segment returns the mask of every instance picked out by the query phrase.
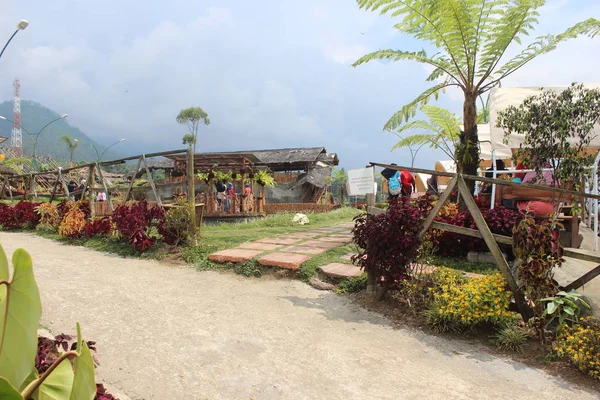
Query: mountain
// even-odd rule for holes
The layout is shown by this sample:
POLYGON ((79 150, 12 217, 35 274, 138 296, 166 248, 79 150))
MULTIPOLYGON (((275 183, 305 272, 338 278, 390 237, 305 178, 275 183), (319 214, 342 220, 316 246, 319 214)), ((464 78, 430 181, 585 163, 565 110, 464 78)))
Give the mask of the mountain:
MULTIPOLYGON (((74 159, 78 161, 86 160, 90 161, 96 159, 97 155, 90 145, 92 142, 101 153, 106 147, 95 142, 79 129, 68 124, 67 120, 61 119, 46 127, 39 137, 36 151, 38 156, 49 156, 58 160, 69 160, 69 154, 66 144, 59 138, 65 135, 79 140, 79 145, 74 154, 74 159)), ((57 113, 33 101, 21 100, 21 126, 34 136, 49 122, 61 116, 57 113)), ((0 135, 10 138, 0 146, 10 146, 10 140, 12 128, 12 122, 0 120, 0 135)), ((0 104, 0 115, 12 120, 13 116, 13 101, 6 101, 0 104)), ((32 155, 32 141, 27 133, 22 131, 24 155, 32 155)), ((112 148, 104 155, 103 160, 121 157, 120 153, 112 152, 112 148)))

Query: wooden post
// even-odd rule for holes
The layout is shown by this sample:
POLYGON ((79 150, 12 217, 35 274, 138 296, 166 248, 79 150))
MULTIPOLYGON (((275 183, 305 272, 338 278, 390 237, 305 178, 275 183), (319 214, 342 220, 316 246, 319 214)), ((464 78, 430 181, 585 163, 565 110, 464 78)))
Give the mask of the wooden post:
MULTIPOLYGON (((154 195, 158 205, 162 207, 162 203, 157 191, 156 188, 152 175, 148 167, 147 161, 146 160, 145 155, 142 155, 141 160, 143 161, 147 177, 149 181, 154 195)), ((192 186, 193 184, 193 174, 192 176, 192 186)))
MULTIPOLYGON (((88 184, 90 188, 89 192, 88 199, 90 210, 90 216, 92 220, 95 216, 95 200, 94 191, 92 190, 94 183, 95 174, 94 173, 95 165, 90 165, 89 167, 87 184, 88 184)), ((82 190, 81 197, 83 200, 85 193, 85 186, 82 190)))
POLYGON ((35 199, 37 200, 38 195, 37 197, 36 182, 36 175, 31 174, 30 183, 31 191, 33 192, 34 196, 35 199))
POLYGON ((3 198, 6 185, 7 181, 7 180, 6 176, 3 181, 2 186, 0 190, 0 198, 3 198))
POLYGON ((422 238, 426 232, 430 227, 435 218, 439 213, 446 202, 450 197, 457 183, 458 176, 454 176, 448 184, 442 195, 438 200, 436 204, 430 212, 427 217, 420 232, 417 237, 422 238))
POLYGON ((113 204, 111 198, 108 188, 104 179, 103 174, 100 167, 98 163, 97 162, 96 166, 98 170, 99 177, 102 183, 103 189, 104 189, 111 212, 115 211, 114 210, 113 204))
POLYGON ((12 190, 12 187, 9 180, 7 179, 9 178, 5 178, 7 182, 9 190, 10 200, 11 198, 11 205, 14 202, 12 190))
POLYGON ((193 150, 191 146, 188 148, 187 155, 187 199, 189 207, 193 210, 194 216, 191 220, 189 231, 191 238, 191 240, 194 245, 197 244, 196 229, 195 206, 195 183, 194 179, 195 165, 195 159, 193 150))
POLYGON ((140 157, 137 164, 136 168, 133 173, 132 179, 125 194, 122 204, 125 205, 128 200, 130 194, 133 187, 135 181, 135 177, 140 168, 142 160, 142 157, 140 157))
POLYGON ((501 251, 489 228, 473 198, 469 188, 460 174, 457 174, 457 181, 459 192, 463 197, 463 200, 483 238, 495 261, 506 280, 514 296, 517 307, 525 320, 530 317, 531 311, 526 302, 524 296, 520 290, 515 280, 509 265, 501 251))
MULTIPOLYGON (((367 292, 374 293, 376 290, 376 272, 370 269, 367 269, 367 292)), ((375 206, 375 194, 368 194, 366 195, 367 205, 367 210, 369 210, 369 208, 374 208, 375 206)))
POLYGON ((49 202, 52 203, 54 199, 57 188, 61 180, 61 170, 59 170, 57 175, 55 183, 53 187, 53 188, 49 202))

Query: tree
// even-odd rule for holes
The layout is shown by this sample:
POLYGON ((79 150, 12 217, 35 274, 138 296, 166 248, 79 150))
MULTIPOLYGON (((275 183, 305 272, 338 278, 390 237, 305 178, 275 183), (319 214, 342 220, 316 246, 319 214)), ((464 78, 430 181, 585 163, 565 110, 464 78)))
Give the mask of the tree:
POLYGON ((589 167, 593 165, 595 158, 593 154, 584 154, 584 151, 595 137, 594 128, 600 121, 600 89, 587 89, 580 85, 573 84, 562 92, 545 91, 538 95, 528 97, 518 107, 512 106, 498 113, 497 126, 504 129, 506 142, 513 133, 524 135, 524 140, 516 155, 528 168, 535 169, 538 179, 542 179, 542 169, 550 165, 553 171, 553 185, 571 186, 573 190, 578 190, 582 181, 590 175, 589 167))
POLYGON ((198 132, 200 125, 210 125, 210 121, 206 112, 202 108, 198 107, 192 107, 181 110, 176 119, 179 124, 185 124, 188 126, 189 132, 193 137, 193 142, 188 137, 186 143, 186 134, 183 138, 184 144, 188 144, 193 146, 194 154, 196 151, 196 147, 198 132))
MULTIPOLYGON (((476 99, 533 59, 554 49, 561 42, 583 35, 594 37, 600 33, 600 21, 590 18, 577 24, 558 35, 549 34, 537 38, 517 55, 500 65, 501 60, 512 43, 521 43, 521 37, 529 34, 537 23, 538 10, 546 1, 539 0, 356 0, 360 8, 402 18, 394 27, 400 32, 429 43, 437 49, 436 53, 429 57, 425 51, 378 50, 359 59, 352 66, 358 66, 373 60, 387 60, 391 61, 410 60, 429 65, 434 68, 426 81, 438 81, 395 113, 384 126, 384 130, 393 131, 414 116, 419 106, 428 103, 432 97, 436 99, 444 89, 453 86, 461 89, 464 95, 463 110, 464 133, 460 134, 460 147, 456 148, 458 171, 469 174, 476 174, 479 160, 476 99)), ((468 181, 472 190, 475 182, 468 181)))
POLYGON ((60 140, 64 142, 66 145, 68 149, 70 157, 70 164, 73 165, 74 155, 74 153, 77 148, 79 144, 79 140, 78 139, 74 139, 68 136, 65 135, 60 137, 60 140))
POLYGON ((341 205, 343 205, 345 202, 344 196, 346 183, 348 178, 347 172, 343 169, 344 168, 340 169, 332 168, 331 183, 332 187, 336 187, 338 189, 338 193, 341 205))
POLYGON ((195 147, 196 143, 196 139, 194 135, 190 133, 183 135, 182 141, 184 145, 188 145, 190 147, 195 147))
POLYGON ((402 147, 407 147, 411 150, 412 164, 417 153, 424 144, 429 144, 429 147, 442 150, 451 159, 456 160, 454 153, 455 149, 458 147, 460 134, 460 122, 457 116, 445 109, 437 106, 429 105, 425 105, 421 107, 421 111, 428 117, 429 121, 423 120, 412 121, 402 126, 395 132, 401 139, 397 144, 392 147, 392 150, 402 147), (415 130, 415 129, 428 131, 428 133, 423 133, 402 137, 401 134, 406 131, 415 130), (412 147, 418 147, 413 151, 412 147))

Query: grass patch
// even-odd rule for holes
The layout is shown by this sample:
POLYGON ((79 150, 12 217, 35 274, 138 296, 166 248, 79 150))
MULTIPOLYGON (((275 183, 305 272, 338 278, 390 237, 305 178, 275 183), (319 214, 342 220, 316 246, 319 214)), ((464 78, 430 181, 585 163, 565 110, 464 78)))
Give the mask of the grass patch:
POLYGON ((114 254, 124 257, 133 257, 145 259, 154 259, 159 260, 164 258, 167 254, 165 248, 157 243, 151 250, 144 252, 137 251, 121 239, 109 237, 101 237, 99 236, 88 239, 84 238, 75 239, 62 237, 58 233, 39 230, 35 233, 42 237, 62 242, 66 244, 80 246, 98 251, 114 254))
POLYGON ((332 249, 318 255, 313 256, 312 258, 301 265, 297 272, 297 277, 304 281, 308 281, 313 276, 317 273, 319 267, 335 262, 342 262, 341 257, 347 253, 356 251, 356 246, 352 244, 349 244, 344 246, 332 249))
POLYGON ((465 259, 443 257, 433 256, 429 264, 436 266, 444 266, 449 268, 466 272, 481 274, 489 274, 499 271, 495 264, 489 263, 475 262, 471 262, 465 259))
POLYGON ((363 273, 362 275, 341 281, 338 285, 336 289, 336 293, 340 294, 349 293, 356 293, 367 289, 367 273, 363 273))

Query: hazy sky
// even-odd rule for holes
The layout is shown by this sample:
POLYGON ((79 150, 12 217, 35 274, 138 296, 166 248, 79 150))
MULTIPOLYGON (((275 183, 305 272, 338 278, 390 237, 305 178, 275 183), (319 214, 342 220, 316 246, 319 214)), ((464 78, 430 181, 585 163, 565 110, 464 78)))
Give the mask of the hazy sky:
MULTIPOLYGON (((21 78, 22 98, 34 100, 60 113, 69 113, 69 121, 100 143, 109 144, 122 137, 128 138, 119 150, 128 154, 182 148, 181 137, 187 130, 174 121, 181 107, 202 106, 213 123, 201 132, 198 151, 219 151, 306 146, 324 146, 328 151, 337 152, 345 168, 361 167, 370 161, 410 163, 408 150, 390 151, 397 138, 381 129, 391 114, 426 88, 427 67, 412 62, 390 63, 375 62, 354 69, 349 64, 365 53, 382 48, 420 50, 423 44, 395 32, 389 17, 359 10, 354 0, 220 0, 129 1, 125 0, 2 0, 1 33, 7 40, 19 20, 28 19, 31 25, 16 36, 0 61, 0 102, 12 98, 12 82, 15 77, 21 78)), ((534 61, 502 83, 504 87, 568 84, 572 82, 599 82, 600 40, 581 38, 563 44, 555 51, 534 61)), ((600 18, 600 2, 593 0, 549 0, 542 11, 541 22, 533 36, 561 32, 576 22, 591 17, 600 18)), ((459 113, 462 108, 459 93, 449 92, 439 103, 459 113)), ((434 160, 445 157, 428 150, 420 153, 416 166, 432 167, 434 160)))

